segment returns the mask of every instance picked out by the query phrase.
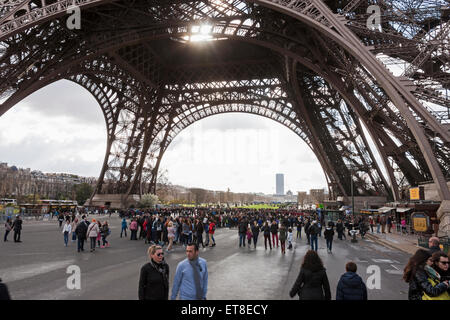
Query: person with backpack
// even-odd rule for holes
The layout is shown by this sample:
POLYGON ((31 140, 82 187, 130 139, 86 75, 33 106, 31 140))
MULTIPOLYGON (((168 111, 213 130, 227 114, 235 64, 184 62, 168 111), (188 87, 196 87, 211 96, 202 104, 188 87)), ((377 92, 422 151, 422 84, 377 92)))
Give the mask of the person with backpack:
POLYGON ((95 219, 94 218, 88 227, 86 234, 86 237, 90 239, 90 248, 91 246, 90 252, 91 252, 95 251, 96 241, 97 238, 99 233, 100 232, 99 227, 95 219))
POLYGON ((318 248, 318 237, 319 229, 317 225, 317 221, 315 220, 314 220, 308 230, 309 232, 310 238, 311 250, 313 250, 317 252, 318 248))
POLYGON ((299 218, 298 217, 297 225, 297 229, 296 238, 298 239, 300 238, 301 240, 301 234, 302 226, 303 224, 301 219, 299 218))
POLYGON ((82 221, 78 223, 77 228, 76 226, 75 232, 77 236, 78 241, 77 244, 77 252, 84 251, 84 241, 86 240, 86 236, 88 227, 88 222, 86 221, 86 217, 84 214, 82 217, 82 221))
POLYGON ((201 220, 202 219, 197 219, 197 222, 195 226, 195 230, 197 237, 197 243, 198 247, 200 247, 200 243, 204 249, 205 247, 203 240, 203 235, 204 229, 203 224, 201 220))
POLYGON ((136 218, 133 218, 131 223, 130 224, 130 231, 131 233, 130 240, 137 240, 138 222, 137 224, 136 218))
POLYGON ((353 262, 348 262, 345 267, 346 271, 341 277, 338 283, 336 293, 336 300, 367 300, 367 289, 365 284, 361 277, 356 273, 357 269, 357 265, 353 262))

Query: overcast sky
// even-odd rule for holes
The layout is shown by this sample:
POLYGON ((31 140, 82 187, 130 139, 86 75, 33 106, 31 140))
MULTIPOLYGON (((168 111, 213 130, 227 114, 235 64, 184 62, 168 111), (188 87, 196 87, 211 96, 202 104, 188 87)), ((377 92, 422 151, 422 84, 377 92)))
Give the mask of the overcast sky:
MULTIPOLYGON (((188 187, 199 187, 215 190, 225 190, 229 187, 232 192, 261 192, 269 194, 275 193, 275 173, 285 173, 285 192, 290 190, 294 192, 326 187, 325 175, 316 157, 303 140, 290 130, 275 121, 254 115, 236 113, 213 116, 197 122, 180 133, 174 140, 164 155, 161 165, 161 169, 167 169, 170 182, 188 187)), ((71 82, 63 80, 53 84, 33 94, 0 117, 0 162, 6 162, 10 165, 46 172, 60 172, 97 177, 100 173, 106 146, 106 131, 103 115, 94 98, 83 88, 71 82)))

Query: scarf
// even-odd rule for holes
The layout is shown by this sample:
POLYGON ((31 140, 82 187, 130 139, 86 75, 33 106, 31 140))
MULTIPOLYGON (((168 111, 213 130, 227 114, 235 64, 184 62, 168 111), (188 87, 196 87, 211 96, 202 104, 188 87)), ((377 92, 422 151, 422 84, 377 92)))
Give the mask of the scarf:
POLYGON ((153 259, 150 259, 150 263, 154 269, 158 271, 162 276, 164 281, 164 286, 167 287, 168 287, 167 269, 167 265, 164 260, 160 263, 155 262, 153 259))

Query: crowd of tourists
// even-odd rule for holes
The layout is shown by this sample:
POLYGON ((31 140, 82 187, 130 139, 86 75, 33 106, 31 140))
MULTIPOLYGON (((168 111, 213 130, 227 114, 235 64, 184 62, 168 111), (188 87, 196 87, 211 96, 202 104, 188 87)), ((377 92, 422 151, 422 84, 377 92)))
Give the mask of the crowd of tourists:
MULTIPOLYGON (((354 236, 356 229, 362 238, 369 229, 374 232, 373 226, 384 226, 390 221, 351 216, 335 221, 326 221, 324 216, 315 212, 304 213, 293 210, 179 208, 181 209, 163 209, 142 211, 132 210, 120 212, 120 238, 143 242, 150 245, 148 252, 150 262, 142 267, 139 284, 139 299, 169 299, 169 268, 164 259, 164 252, 169 253, 177 246, 183 247, 186 251, 187 258, 178 264, 172 288, 171 299, 206 299, 208 278, 206 259, 199 258, 199 247, 216 247, 215 233, 217 228, 236 228, 239 248, 256 249, 260 233, 264 241, 265 250, 280 249, 282 254, 292 249, 297 239, 304 237, 311 248, 304 257, 299 274, 289 293, 291 297, 297 296, 302 300, 331 300, 331 293, 326 270, 318 253, 318 238, 323 236, 326 241, 327 252, 331 255, 335 233, 338 240, 346 240, 346 235, 354 236)), ((429 250, 419 249, 410 259, 404 270, 403 280, 409 284, 409 300, 449 300, 449 273, 448 269, 449 257, 439 248, 439 238, 430 238, 429 250)), ((63 237, 64 245, 77 241, 77 252, 84 252, 84 243, 89 239, 90 251, 94 252, 96 247, 105 248, 110 247, 108 237, 111 233, 108 222, 95 219, 88 220, 87 215, 73 212, 57 213, 59 226, 63 237)), ((362 279, 357 273, 357 265, 350 260, 345 266, 346 272, 341 276, 336 289, 336 300, 367 300, 367 289, 362 279)), ((5 225, 5 242, 10 231, 14 230, 14 240, 20 243, 21 220, 19 215, 12 223, 9 219, 5 225)))

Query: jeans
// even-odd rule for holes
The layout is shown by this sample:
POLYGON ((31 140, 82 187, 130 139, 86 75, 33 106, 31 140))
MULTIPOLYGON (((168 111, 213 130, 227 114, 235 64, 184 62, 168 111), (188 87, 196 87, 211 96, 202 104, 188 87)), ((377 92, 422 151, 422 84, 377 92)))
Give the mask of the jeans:
POLYGON ((380 233, 380 224, 377 224, 377 231, 375 232, 380 233))
POLYGON ((106 240, 106 236, 103 236, 102 234, 102 242, 104 247, 106 245, 104 244, 110 243, 106 240))
POLYGON ((311 250, 313 250, 317 252, 318 248, 318 236, 316 235, 310 235, 310 238, 311 250))
POLYGON ((267 241, 269 244, 270 249, 272 249, 272 243, 271 245, 270 235, 266 235, 265 233, 264 237, 265 249, 267 249, 267 241))
POLYGON ((280 241, 281 245, 281 249, 282 253, 285 253, 285 241, 280 241))
POLYGON ((4 241, 7 241, 7 237, 10 232, 10 230, 6 230, 5 233, 4 237, 4 241))
POLYGON ((332 247, 332 245, 333 239, 326 239, 327 250, 328 249, 331 253, 332 247))
POLYGON ((278 233, 272 233, 272 237, 273 247, 275 247, 275 237, 276 239, 276 243, 277 247, 279 246, 278 233))
POLYGON ((64 241, 66 247, 68 245, 69 235, 68 233, 64 233, 64 241))
POLYGON ((213 243, 214 244, 215 244, 215 240, 213 236, 213 234, 209 234, 209 236, 211 240, 213 243))
POLYGON ((130 240, 137 240, 137 230, 131 230, 131 235, 130 240))
POLYGON ((120 235, 121 239, 122 237, 123 232, 125 232, 125 237, 127 237, 127 228, 124 228, 122 227, 120 235))
POLYGON ((239 236, 239 247, 244 246, 245 248, 245 240, 246 234, 244 233, 240 233, 239 236))
POLYGON ((95 250, 96 242, 96 238, 98 237, 90 237, 90 242, 91 250, 95 250))
POLYGON ((297 233, 296 237, 297 239, 300 238, 301 240, 301 229, 297 229, 297 233))
POLYGON ((85 239, 80 237, 78 237, 78 244, 77 242, 78 251, 84 251, 84 243, 85 239))
POLYGON ((307 241, 308 244, 310 244, 310 234, 306 233, 307 241))
POLYGON ((256 248, 258 238, 258 234, 254 233, 253 235, 253 239, 254 247, 256 248))

